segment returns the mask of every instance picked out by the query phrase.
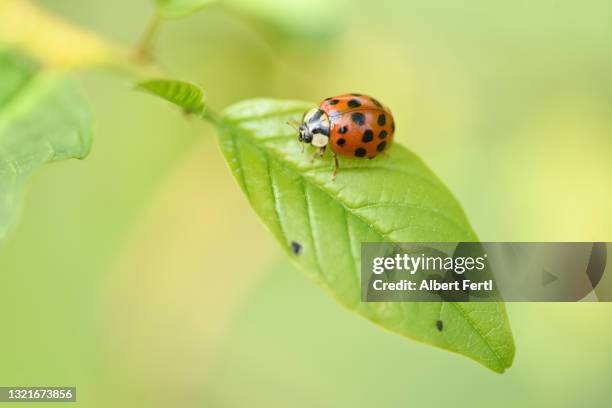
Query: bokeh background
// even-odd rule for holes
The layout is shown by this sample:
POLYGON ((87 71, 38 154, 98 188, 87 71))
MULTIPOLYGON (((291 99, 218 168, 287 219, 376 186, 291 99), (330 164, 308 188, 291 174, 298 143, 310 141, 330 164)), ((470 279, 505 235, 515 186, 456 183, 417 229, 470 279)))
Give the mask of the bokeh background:
MULTIPOLYGON (((96 140, 90 158, 47 166, 30 187, 17 231, 0 251, 0 385, 77 385, 80 407, 247 407, 494 406, 608 407, 612 405, 612 304, 507 304, 517 348, 514 367, 498 376, 470 360, 389 334, 343 309, 289 265, 269 233, 255 217, 222 161, 211 126, 187 119, 158 100, 133 91, 129 82, 103 71, 80 74, 96 116, 96 140)), ((418 153, 457 195, 481 239, 491 241, 612 241, 611 183, 612 121, 612 5, 609 0, 456 1, 452 0, 226 0, 186 19, 166 23, 156 47, 159 63, 173 76, 198 82, 208 91, 210 104, 219 109, 246 97, 265 96, 316 101, 341 92, 367 92, 391 106, 398 124, 397 140, 418 153)), ((39 3, 66 18, 127 46, 134 43, 154 11, 149 0, 119 1, 44 0, 39 3)))

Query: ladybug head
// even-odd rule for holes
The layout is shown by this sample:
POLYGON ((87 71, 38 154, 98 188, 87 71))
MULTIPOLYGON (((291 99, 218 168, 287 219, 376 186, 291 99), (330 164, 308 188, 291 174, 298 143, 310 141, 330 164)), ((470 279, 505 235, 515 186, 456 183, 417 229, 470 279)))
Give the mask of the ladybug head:
POLYGON ((299 141, 303 143, 308 143, 308 144, 312 143, 313 136, 306 124, 302 123, 298 128, 299 133, 298 138, 299 141))
POLYGON ((329 141, 329 119, 326 113, 318 108, 313 108, 304 114, 303 120, 298 129, 299 133, 298 140, 303 143, 307 143, 317 147, 325 147, 329 141))

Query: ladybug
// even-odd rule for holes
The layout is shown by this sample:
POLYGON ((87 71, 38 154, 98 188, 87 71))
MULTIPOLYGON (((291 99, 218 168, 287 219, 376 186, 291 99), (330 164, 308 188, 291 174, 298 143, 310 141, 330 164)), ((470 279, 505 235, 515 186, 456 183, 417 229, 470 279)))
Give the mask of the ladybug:
POLYGON ((298 139, 302 144, 307 143, 319 148, 315 155, 321 157, 329 144, 336 164, 331 178, 335 179, 339 167, 337 155, 355 158, 365 158, 372 159, 389 148, 394 136, 395 122, 390 110, 373 97, 355 93, 350 93, 328 98, 322 101, 319 106, 304 113, 302 122, 298 127, 299 134, 298 139))

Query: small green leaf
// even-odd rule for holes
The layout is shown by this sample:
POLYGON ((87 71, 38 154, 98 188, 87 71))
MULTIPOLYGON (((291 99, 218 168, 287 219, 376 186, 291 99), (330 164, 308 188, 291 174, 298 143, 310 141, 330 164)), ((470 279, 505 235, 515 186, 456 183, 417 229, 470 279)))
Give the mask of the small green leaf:
POLYGON ((196 12, 215 0, 154 0, 162 16, 166 18, 180 18, 196 12))
POLYGON ((161 79, 150 79, 138 83, 137 86, 142 89, 182 108, 185 112, 189 113, 202 114, 204 107, 204 92, 200 87, 194 84, 187 82, 175 80, 161 79))
POLYGON ((295 260, 304 272, 348 308, 389 330, 413 339, 468 356, 497 372, 502 372, 513 363, 514 345, 504 305, 500 303, 403 303, 397 302, 365 303, 360 301, 360 243, 365 242, 409 242, 476 241, 477 237, 456 200, 444 185, 418 157, 398 144, 391 147, 388 157, 380 156, 373 160, 340 159, 340 170, 335 181, 331 180, 332 162, 328 154, 324 159, 311 162, 309 154, 301 152, 295 131, 285 123, 289 120, 299 120, 303 112, 313 105, 295 101, 249 100, 227 108, 219 125, 220 141, 223 153, 236 179, 257 213, 280 242, 287 254, 295 260), (301 249, 297 255, 292 251, 297 243, 301 249), (440 332, 438 320, 442 320, 445 328, 440 332))
POLYGON ((44 163, 73 158, 83 159, 90 150, 92 139, 92 120, 89 108, 83 96, 75 84, 65 76, 50 72, 39 72, 35 65, 25 59, 13 54, 0 52, 0 132, 0 242, 4 239, 14 224, 26 182, 44 163))

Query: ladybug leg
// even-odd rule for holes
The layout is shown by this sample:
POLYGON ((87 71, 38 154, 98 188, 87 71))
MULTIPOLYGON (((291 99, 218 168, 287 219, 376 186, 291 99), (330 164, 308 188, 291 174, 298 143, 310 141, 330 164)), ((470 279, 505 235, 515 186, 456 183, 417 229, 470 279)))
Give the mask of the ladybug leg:
POLYGON ((323 147, 321 147, 316 151, 315 152, 311 159, 311 163, 312 162, 316 159, 314 158, 320 158, 324 155, 326 148, 324 145, 323 147))
POLYGON ((339 169, 339 165, 337 155, 334 151, 333 155, 335 166, 332 175, 332 181, 334 181, 335 180, 339 169))
POLYGON ((319 154, 318 149, 311 157, 311 158, 310 162, 313 163, 315 159, 318 155, 319 154))

